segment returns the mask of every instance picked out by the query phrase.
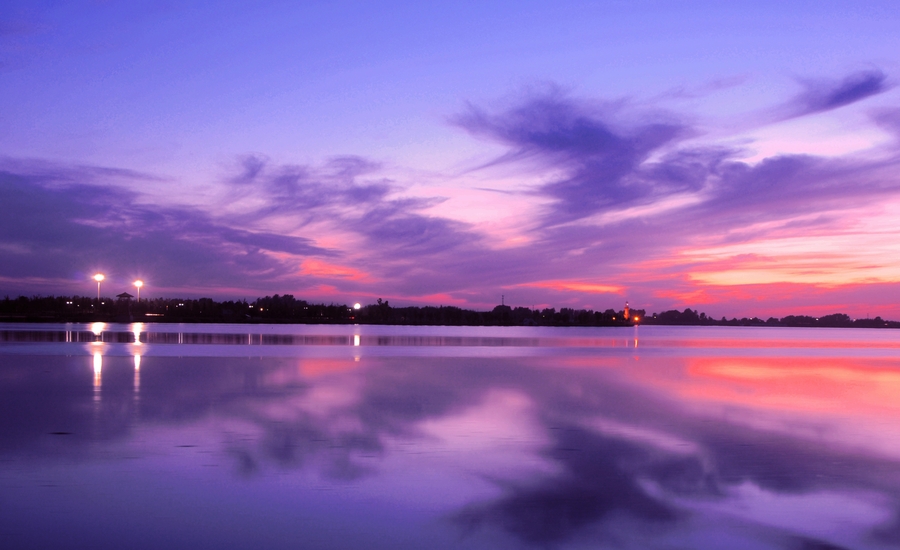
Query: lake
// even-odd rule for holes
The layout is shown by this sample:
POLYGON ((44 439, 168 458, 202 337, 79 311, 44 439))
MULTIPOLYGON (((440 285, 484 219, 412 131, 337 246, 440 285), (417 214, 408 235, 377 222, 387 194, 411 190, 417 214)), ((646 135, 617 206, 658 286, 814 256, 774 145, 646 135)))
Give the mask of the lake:
POLYGON ((859 549, 900 547, 900 330, 689 327, 594 328, 104 324, 86 325, 0 324, 0 545, 4 548, 392 548, 859 549))

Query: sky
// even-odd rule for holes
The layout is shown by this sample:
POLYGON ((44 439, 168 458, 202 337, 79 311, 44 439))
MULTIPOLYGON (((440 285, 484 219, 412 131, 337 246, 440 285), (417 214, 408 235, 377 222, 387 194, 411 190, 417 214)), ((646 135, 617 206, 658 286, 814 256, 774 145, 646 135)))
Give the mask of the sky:
POLYGON ((249 299, 278 293, 317 302, 427 305, 490 309, 502 301, 511 306, 619 309, 625 304, 652 312, 691 307, 717 317, 846 314, 900 319, 900 22, 897 1, 482 1, 434 4, 421 2, 259 2, 7 1, 0 13, 0 295, 93 295, 93 273, 105 273, 104 295, 130 290, 135 279, 146 281, 141 296, 249 299))

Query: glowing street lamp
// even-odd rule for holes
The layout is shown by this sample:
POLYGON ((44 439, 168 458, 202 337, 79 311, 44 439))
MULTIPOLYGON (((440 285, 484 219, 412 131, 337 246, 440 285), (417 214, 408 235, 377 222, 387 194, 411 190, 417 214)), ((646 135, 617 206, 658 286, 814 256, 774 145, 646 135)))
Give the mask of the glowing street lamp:
POLYGON ((356 303, 353 305, 353 309, 356 310, 357 310, 361 309, 361 305, 360 303, 356 303))
POLYGON ((93 278, 97 283, 97 292, 98 304, 100 300, 100 286, 101 282, 106 278, 103 274, 98 273, 93 276, 93 278))
POLYGON ((140 299, 140 290, 144 283, 140 280, 136 280, 133 284, 137 289, 137 300, 139 303, 140 299))

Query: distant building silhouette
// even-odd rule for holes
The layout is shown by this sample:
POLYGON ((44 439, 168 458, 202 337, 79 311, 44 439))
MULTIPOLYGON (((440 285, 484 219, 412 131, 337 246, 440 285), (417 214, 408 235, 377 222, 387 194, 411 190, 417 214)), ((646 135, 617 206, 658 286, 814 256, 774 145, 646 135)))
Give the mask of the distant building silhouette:
POLYGON ((124 292, 116 296, 117 300, 116 315, 116 322, 127 323, 133 322, 133 316, 131 311, 132 305, 131 300, 134 296, 126 292, 124 292))

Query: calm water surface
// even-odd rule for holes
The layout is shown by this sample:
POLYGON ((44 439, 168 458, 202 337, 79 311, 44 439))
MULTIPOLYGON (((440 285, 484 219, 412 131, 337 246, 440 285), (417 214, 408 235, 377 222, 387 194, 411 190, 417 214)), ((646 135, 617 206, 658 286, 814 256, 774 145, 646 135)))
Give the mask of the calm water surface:
POLYGON ((900 548, 900 330, 656 327, 569 329, 535 328, 174 325, 0 325, 0 548, 405 548, 872 549, 900 548))

